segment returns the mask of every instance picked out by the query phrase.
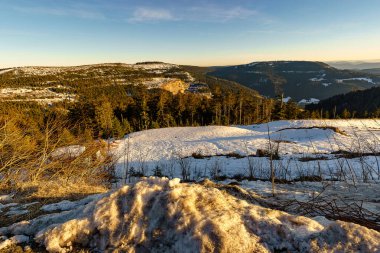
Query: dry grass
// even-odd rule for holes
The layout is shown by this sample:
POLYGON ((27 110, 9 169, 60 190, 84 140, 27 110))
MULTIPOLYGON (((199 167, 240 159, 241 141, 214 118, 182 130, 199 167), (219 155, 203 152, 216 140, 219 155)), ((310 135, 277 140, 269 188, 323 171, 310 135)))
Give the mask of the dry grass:
POLYGON ((84 181, 78 182, 64 182, 57 180, 53 181, 49 181, 34 183, 30 183, 24 184, 20 190, 21 194, 23 192, 28 194, 30 199, 39 198, 70 198, 74 197, 78 195, 87 195, 105 192, 109 189, 103 185, 90 185, 84 181))
MULTIPOLYGON (((30 220, 47 213, 40 209, 43 205, 61 202, 64 200, 74 201, 82 199, 87 196, 100 193, 104 193, 109 189, 104 186, 98 185, 89 185, 84 182, 68 183, 57 181, 46 181, 44 182, 23 184, 22 187, 18 189, 11 202, 22 204, 37 202, 39 202, 26 208, 29 212, 27 214, 8 216, 6 214, 10 207, 4 208, 2 213, 0 213, 0 222, 1 226, 8 226, 14 223, 26 220, 30 220)), ((7 189, 1 189, 0 194, 9 194, 11 190, 7 189)))
POLYGON ((287 130, 291 130, 308 129, 318 129, 327 130, 331 130, 336 133, 346 136, 348 136, 348 134, 342 130, 337 127, 331 126, 313 126, 309 127, 296 127, 284 128, 277 131, 278 132, 287 130))

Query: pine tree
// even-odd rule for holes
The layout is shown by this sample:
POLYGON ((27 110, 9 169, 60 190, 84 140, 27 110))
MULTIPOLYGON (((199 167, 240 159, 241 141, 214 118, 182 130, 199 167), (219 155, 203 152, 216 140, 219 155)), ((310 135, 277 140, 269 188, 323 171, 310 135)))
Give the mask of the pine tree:
POLYGON ((95 107, 95 112, 96 120, 101 131, 104 137, 107 137, 105 138, 111 137, 111 135, 113 124, 113 120, 114 116, 111 104, 108 100, 104 100, 101 104, 95 107))

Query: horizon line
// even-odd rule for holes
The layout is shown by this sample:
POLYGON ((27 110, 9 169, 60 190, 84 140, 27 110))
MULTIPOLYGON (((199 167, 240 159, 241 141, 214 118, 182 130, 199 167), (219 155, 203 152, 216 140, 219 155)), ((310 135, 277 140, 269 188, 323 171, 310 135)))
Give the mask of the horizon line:
POLYGON ((251 63, 266 62, 311 62, 334 63, 347 63, 356 64, 365 63, 369 64, 374 63, 380 63, 380 59, 348 60, 330 60, 326 61, 320 60, 294 60, 296 59, 288 60, 283 59, 281 60, 260 60, 242 63, 230 64, 213 65, 209 65, 187 64, 170 62, 158 60, 144 60, 131 63, 132 62, 125 62, 121 61, 113 62, 98 62, 78 64, 79 65, 71 64, 62 64, 40 65, 26 65, 8 66, 4 66, 4 67, 0 65, 0 69, 22 68, 31 67, 47 67, 45 68, 54 67, 75 67, 95 65, 110 64, 124 64, 133 65, 146 62, 149 63, 153 63, 155 62, 160 63, 171 64, 181 66, 186 66, 209 67, 226 67, 231 66, 246 65, 251 63))

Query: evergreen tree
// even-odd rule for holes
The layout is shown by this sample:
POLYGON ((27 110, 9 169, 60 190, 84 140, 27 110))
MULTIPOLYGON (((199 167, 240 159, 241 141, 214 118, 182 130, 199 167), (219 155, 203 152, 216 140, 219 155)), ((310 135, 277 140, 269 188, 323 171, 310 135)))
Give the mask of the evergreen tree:
POLYGON ((96 120, 103 136, 107 138, 111 137, 111 133, 113 126, 113 121, 114 117, 113 110, 111 104, 108 100, 104 99, 102 103, 99 105, 95 107, 95 110, 96 120))

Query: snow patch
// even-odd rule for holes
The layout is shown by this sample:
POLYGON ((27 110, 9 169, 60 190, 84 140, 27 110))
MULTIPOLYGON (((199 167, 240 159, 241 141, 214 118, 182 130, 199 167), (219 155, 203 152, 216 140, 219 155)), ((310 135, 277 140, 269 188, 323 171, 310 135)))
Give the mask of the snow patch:
POLYGON ((58 211, 63 211, 72 210, 79 207, 87 204, 94 200, 98 199, 101 195, 96 195, 98 194, 94 195, 91 195, 81 200, 77 201, 72 201, 64 200, 60 202, 51 204, 48 204, 41 207, 40 209, 47 212, 58 211))
POLYGON ((72 146, 67 146, 58 148, 52 152, 51 156, 54 158, 58 158, 65 157, 74 158, 79 156, 86 151, 86 147, 79 145, 70 145, 72 146))
POLYGON ((361 78, 356 78, 340 79, 336 79, 336 82, 339 83, 343 83, 345 81, 349 81, 354 80, 363 81, 374 84, 376 83, 372 80, 374 79, 363 77, 359 77, 361 78))
POLYGON ((308 99, 303 99, 298 102, 300 104, 317 104, 321 101, 320 100, 315 98, 312 98, 308 99))
POLYGON ((2 74, 6 74, 5 73, 13 71, 12 67, 11 69, 6 69, 0 70, 0 75, 2 74))
POLYGON ((327 87, 331 85, 331 83, 322 83, 323 86, 327 87))
POLYGON ((2 242, 0 242, 0 250, 2 250, 15 245, 23 243, 28 243, 30 240, 28 236, 22 235, 16 235, 8 239, 4 238, 6 239, 2 242))
POLYGON ((7 202, 11 201, 14 195, 15 194, 8 194, 6 195, 0 195, 0 202, 7 202))

